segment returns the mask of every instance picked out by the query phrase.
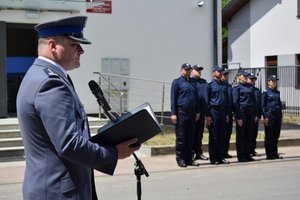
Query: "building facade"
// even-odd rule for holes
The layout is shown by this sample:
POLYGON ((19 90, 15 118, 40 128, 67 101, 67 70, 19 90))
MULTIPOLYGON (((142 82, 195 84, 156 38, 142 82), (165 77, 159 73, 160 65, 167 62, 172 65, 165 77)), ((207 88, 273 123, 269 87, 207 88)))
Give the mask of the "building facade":
POLYGON ((294 98, 300 95, 300 42, 299 38, 300 32, 300 0, 269 0, 265 1, 257 0, 232 0, 223 10, 223 26, 227 24, 228 30, 228 35, 227 62, 229 69, 236 69, 239 67, 253 69, 259 76, 259 86, 263 91, 266 87, 266 77, 271 74, 275 74, 279 77, 279 81, 278 85, 281 92, 281 99, 285 104, 289 112, 295 112, 299 113, 300 107, 300 103, 299 98, 294 98))
MULTIPOLYGON (((1 81, 0 85, 1 94, 7 94, 7 96, 1 95, 0 105, 1 112, 0 117, 5 117, 15 112, 15 98, 19 84, 30 65, 36 57, 37 37, 34 26, 39 23, 66 17, 81 15, 89 16, 84 36, 91 41, 93 45, 82 45, 85 52, 82 56, 80 68, 69 72, 74 82, 78 94, 82 100, 87 113, 98 113, 98 105, 88 86, 89 80, 98 80, 100 76, 93 72, 109 73, 126 76, 170 82, 179 76, 180 64, 187 62, 194 64, 200 64, 205 68, 203 76, 210 79, 211 75, 211 67, 221 61, 221 6, 219 1, 206 0, 200 5, 198 0, 170 0, 158 1, 120 0, 100 0, 94 1, 82 0, 2 0, 0 4, 0 71, 1 81)), ((134 82, 125 82, 117 89, 126 90, 128 99, 126 105, 129 110, 144 102, 132 103, 134 93, 130 90, 135 87, 134 82)), ((161 106, 154 106, 154 110, 159 110, 161 106)), ((169 100, 168 93, 165 99, 169 100)), ((150 92, 144 91, 146 95, 150 92)), ((150 96, 148 102, 152 101, 150 96)))

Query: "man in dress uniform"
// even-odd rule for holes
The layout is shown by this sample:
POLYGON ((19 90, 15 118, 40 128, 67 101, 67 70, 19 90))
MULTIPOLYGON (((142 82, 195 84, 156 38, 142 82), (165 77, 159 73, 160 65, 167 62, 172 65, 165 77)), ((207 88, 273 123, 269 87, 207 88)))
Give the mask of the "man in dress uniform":
POLYGON ((255 95, 251 85, 248 83, 248 79, 249 73, 243 70, 239 72, 239 84, 233 88, 232 95, 233 102, 236 121, 236 143, 237 157, 239 162, 243 162, 254 161, 254 160, 251 156, 253 136, 254 123, 257 121, 257 111, 255 95))
POLYGON ((200 115, 199 120, 196 121, 195 128, 195 132, 194 151, 194 155, 195 153, 194 159, 197 160, 208 160, 208 158, 203 154, 202 145, 203 134, 204 130, 205 120, 205 110, 208 110, 204 107, 206 106, 204 96, 206 86, 207 82, 205 79, 201 78, 201 72, 204 68, 199 65, 194 65, 192 70, 191 77, 195 80, 198 92, 198 100, 200 107, 200 115))
POLYGON ((181 67, 181 76, 178 78, 173 80, 171 87, 171 120, 175 126, 176 140, 176 160, 179 167, 196 166, 200 165, 193 160, 193 147, 195 136, 195 131, 194 133, 195 125, 195 121, 197 121, 200 115, 199 110, 198 97, 196 85, 194 80, 190 78, 192 68, 190 64, 184 63, 181 67))
POLYGON ((264 91, 262 97, 262 108, 264 121, 265 131, 265 148, 267 159, 283 159, 281 158, 283 157, 278 154, 278 140, 280 136, 281 127, 282 121, 282 105, 280 97, 280 93, 277 88, 277 84, 278 78, 274 75, 270 75, 268 78, 268 86, 267 90, 264 91))
POLYGON ((220 164, 229 164, 229 161, 225 159, 225 152, 226 130, 228 119, 228 115, 230 102, 228 90, 226 85, 221 80, 223 68, 220 66, 215 66, 213 69, 213 80, 209 83, 206 86, 205 100, 209 111, 206 112, 206 122, 209 132, 209 157, 211 164, 219 165, 220 164))
POLYGON ((258 112, 258 118, 256 122, 254 124, 253 135, 253 139, 251 143, 252 144, 251 151, 251 156, 261 156, 254 150, 256 149, 257 141, 256 141, 258 133, 259 121, 261 117, 262 113, 261 108, 261 93, 259 89, 255 85, 255 81, 256 83, 257 77, 252 73, 251 73, 248 78, 249 84, 252 85, 252 89, 254 90, 256 102, 256 108, 258 112))
POLYGON ((23 143, 25 148, 25 156, 26 164, 25 175, 23 185, 23 200, 39 200, 68 199, 93 200, 97 199, 94 182, 94 176, 93 169, 112 175, 116 166, 118 159, 126 158, 140 147, 130 147, 131 144, 135 143, 137 139, 133 139, 114 146, 104 146, 89 141, 90 133, 86 114, 83 106, 73 87, 72 81, 68 76, 67 71, 80 67, 80 56, 85 52, 80 44, 90 44, 90 41, 84 38, 83 31, 86 23, 87 17, 83 16, 76 16, 55 21, 40 24, 35 27, 39 34, 38 49, 38 57, 25 75, 20 87, 17 98, 17 111, 23 143))
POLYGON ((229 152, 230 142, 232 132, 233 120, 233 113, 232 96, 232 85, 228 83, 229 79, 229 71, 230 70, 226 69, 222 72, 222 76, 221 81, 227 86, 229 97, 230 102, 228 108, 229 106, 228 118, 226 130, 225 143, 225 154, 224 152, 225 158, 232 158, 232 156, 227 152, 229 152))

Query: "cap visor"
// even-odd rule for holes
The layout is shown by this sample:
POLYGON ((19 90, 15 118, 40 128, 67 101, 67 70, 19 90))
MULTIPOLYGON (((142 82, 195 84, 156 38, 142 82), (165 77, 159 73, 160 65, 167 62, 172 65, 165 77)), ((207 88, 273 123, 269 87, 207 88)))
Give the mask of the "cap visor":
POLYGON ((73 40, 82 44, 90 44, 92 43, 88 40, 84 38, 79 38, 71 36, 66 36, 69 38, 73 40))

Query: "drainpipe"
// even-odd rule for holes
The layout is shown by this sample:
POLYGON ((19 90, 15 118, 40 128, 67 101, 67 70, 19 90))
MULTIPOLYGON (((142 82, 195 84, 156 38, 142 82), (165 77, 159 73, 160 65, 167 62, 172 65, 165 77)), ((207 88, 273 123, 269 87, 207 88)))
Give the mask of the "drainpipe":
POLYGON ((213 61, 214 66, 215 66, 219 64, 218 61, 218 56, 219 58, 218 51, 218 0, 213 0, 213 55, 214 59, 213 57, 214 63, 213 61))

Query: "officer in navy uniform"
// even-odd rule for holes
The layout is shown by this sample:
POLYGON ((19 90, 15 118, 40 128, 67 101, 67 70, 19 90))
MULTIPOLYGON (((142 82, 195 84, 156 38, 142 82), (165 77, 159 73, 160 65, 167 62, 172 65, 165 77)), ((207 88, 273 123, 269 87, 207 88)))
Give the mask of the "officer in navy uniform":
POLYGON ((83 30, 86 23, 87 17, 83 16, 77 16, 40 24, 35 27, 39 34, 38 51, 39 56, 27 72, 21 84, 17 97, 17 112, 23 144, 25 149, 25 158, 26 164, 25 175, 23 185, 23 200, 48 199, 79 199, 96 200, 97 197, 95 189, 93 169, 112 175, 116 166, 118 159, 126 158, 140 148, 129 146, 137 142, 136 138, 119 144, 115 146, 105 146, 90 142, 90 132, 86 113, 82 104, 73 87, 71 80, 68 76, 67 71, 80 67, 80 56, 84 53, 81 44, 92 44, 83 35, 83 30))
POLYGON ((254 161, 254 160, 251 156, 253 136, 254 123, 256 122, 257 118, 257 111, 255 95, 251 85, 248 83, 248 79, 249 73, 245 71, 239 71, 239 84, 233 88, 232 95, 233 102, 236 121, 236 143, 237 157, 239 162, 243 162, 254 161))
POLYGON ((201 78, 201 72, 204 68, 199 65, 194 65, 192 70, 191 77, 195 80, 198 91, 198 100, 200 108, 200 115, 199 120, 196 121, 195 128, 195 134, 194 149, 193 149, 195 156, 194 154, 194 159, 197 160, 208 160, 208 158, 203 154, 202 145, 203 134, 204 130, 205 120, 205 110, 207 110, 205 107, 206 105, 204 97, 205 90, 207 82, 205 79, 201 78))
POLYGON ((278 140, 280 136, 281 127, 282 121, 282 105, 280 97, 280 93, 277 89, 277 83, 278 79, 275 75, 271 75, 269 76, 268 77, 268 86, 267 90, 264 91, 262 97, 262 108, 264 121, 265 131, 265 148, 267 159, 280 159, 283 157, 278 154, 278 140))
POLYGON ((209 132, 209 158, 211 163, 216 165, 221 164, 229 164, 229 161, 225 159, 225 148, 226 128, 226 124, 228 121, 229 104, 230 104, 228 89, 226 85, 221 80, 223 68, 220 66, 215 66, 213 69, 213 80, 209 83, 208 83, 206 87, 205 100, 208 109, 206 113, 206 124, 208 128, 209 132))
POLYGON ((259 123, 262 114, 261 103, 261 93, 260 89, 255 86, 255 81, 256 83, 257 78, 252 72, 248 77, 249 84, 252 85, 252 89, 254 90, 256 102, 256 105, 258 113, 258 118, 254 125, 253 134, 253 139, 251 144, 252 144, 251 152, 251 156, 260 156, 260 154, 259 154, 255 151, 257 143, 257 139, 259 123))
POLYGON ((181 76, 178 78, 173 80, 171 87, 171 120, 175 126, 176 138, 176 160, 179 167, 197 166, 200 165, 193 160, 193 147, 195 136, 195 121, 199 119, 199 112, 198 95, 195 81, 190 78, 192 68, 190 64, 184 63, 181 67, 181 76))
POLYGON ((225 158, 232 158, 232 156, 227 152, 229 152, 230 142, 232 132, 233 120, 233 113, 232 96, 232 85, 228 83, 229 79, 229 71, 228 69, 224 69, 223 73, 222 71, 222 75, 221 82, 222 80, 227 87, 229 95, 229 103, 230 101, 228 108, 229 106, 228 120, 226 130, 225 147, 225 158))

